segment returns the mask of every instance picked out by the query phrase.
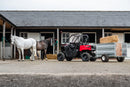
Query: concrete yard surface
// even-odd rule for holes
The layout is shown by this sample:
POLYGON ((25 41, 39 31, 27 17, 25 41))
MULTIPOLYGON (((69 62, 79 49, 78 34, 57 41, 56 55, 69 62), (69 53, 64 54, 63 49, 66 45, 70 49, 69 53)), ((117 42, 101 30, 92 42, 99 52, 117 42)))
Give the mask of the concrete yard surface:
POLYGON ((98 60, 94 62, 82 62, 82 60, 80 59, 75 59, 71 61, 65 61, 61 62, 56 60, 47 60, 49 61, 42 60, 44 61, 40 60, 31 61, 29 60, 22 61, 12 60, 8 60, 4 61, 0 60, 0 73, 21 73, 25 74, 26 72, 26 74, 33 73, 94 73, 92 74, 97 73, 119 73, 117 74, 122 73, 120 74, 125 73, 130 73, 130 60, 126 60, 123 62, 118 62, 115 60, 114 59, 109 61, 110 62, 101 62, 101 60, 98 60))
POLYGON ((100 61, 102 60, 98 60, 95 62, 81 62, 83 61, 79 59, 75 59, 69 62, 67 61, 60 62, 56 60, 49 60, 47 61, 43 60, 38 60, 32 61, 28 60, 22 61, 12 60, 8 60, 4 61, 0 60, 0 87, 130 87, 130 60, 126 60, 123 62, 117 62, 117 61, 113 59, 106 63, 102 62, 100 61))

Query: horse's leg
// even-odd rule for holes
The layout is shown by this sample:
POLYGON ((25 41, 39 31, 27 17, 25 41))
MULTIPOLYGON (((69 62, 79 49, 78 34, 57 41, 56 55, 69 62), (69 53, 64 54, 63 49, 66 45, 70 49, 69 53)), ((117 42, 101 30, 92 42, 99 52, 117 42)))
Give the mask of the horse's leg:
POLYGON ((39 58, 40 60, 41 54, 40 56, 40 51, 37 51, 38 60, 39 58))
POLYGON ((35 60, 35 56, 37 59, 37 54, 36 43, 33 45, 33 60, 35 60))
POLYGON ((37 57, 37 52, 36 45, 37 44, 33 45, 34 56, 37 57))
POLYGON ((23 48, 21 49, 22 53, 22 61, 24 61, 24 49, 23 48))
POLYGON ((33 52, 32 48, 30 49, 31 53, 30 60, 32 60, 33 52))
POLYGON ((36 53, 34 48, 32 48, 32 60, 35 60, 34 55, 35 57, 35 53, 36 53))
POLYGON ((45 58, 47 62, 47 56, 46 55, 47 49, 45 49, 44 51, 45 55, 44 53, 45 57, 45 58))
POLYGON ((43 50, 41 50, 41 59, 43 60, 44 59, 45 51, 43 50))
POLYGON ((17 49, 19 54, 19 58, 18 61, 22 60, 21 59, 21 53, 20 49, 17 49))

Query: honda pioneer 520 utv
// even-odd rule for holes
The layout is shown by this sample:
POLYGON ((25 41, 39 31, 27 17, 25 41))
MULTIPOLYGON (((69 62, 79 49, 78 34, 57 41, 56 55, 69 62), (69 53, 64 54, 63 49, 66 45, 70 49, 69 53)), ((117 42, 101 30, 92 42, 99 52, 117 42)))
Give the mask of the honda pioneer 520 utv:
POLYGON ((70 43, 63 46, 61 46, 61 52, 59 52, 58 56, 57 54, 57 58, 59 61, 63 61, 65 59, 68 61, 70 61, 74 58, 81 58, 83 62, 84 61, 90 61, 88 60, 93 61, 95 61, 96 60, 94 51, 95 51, 96 48, 93 46, 88 44, 88 39, 89 39, 88 35, 80 35, 74 34, 72 35, 68 38, 69 42, 70 43))

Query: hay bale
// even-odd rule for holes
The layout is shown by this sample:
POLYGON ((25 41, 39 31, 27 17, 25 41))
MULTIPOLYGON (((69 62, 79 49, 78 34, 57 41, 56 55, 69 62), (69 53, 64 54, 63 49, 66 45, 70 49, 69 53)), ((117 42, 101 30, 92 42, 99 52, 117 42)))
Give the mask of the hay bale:
POLYGON ((57 59, 57 54, 47 54, 47 58, 50 59, 57 59))
POLYGON ((109 43, 118 42, 119 40, 117 35, 112 35, 114 36, 109 36, 101 38, 100 39, 100 43, 109 43))
POLYGON ((116 55, 118 56, 122 56, 122 44, 120 43, 116 43, 116 55))

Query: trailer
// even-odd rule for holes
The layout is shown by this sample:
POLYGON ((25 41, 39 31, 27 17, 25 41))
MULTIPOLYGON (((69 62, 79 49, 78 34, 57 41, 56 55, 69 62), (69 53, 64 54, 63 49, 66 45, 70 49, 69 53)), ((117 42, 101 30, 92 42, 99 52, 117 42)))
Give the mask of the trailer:
POLYGON ((96 56, 94 57, 99 58, 101 58, 102 62, 108 62, 110 58, 116 58, 118 62, 123 62, 125 58, 127 55, 127 44, 125 43, 105 43, 101 44, 96 44, 96 51, 95 52, 96 56))

